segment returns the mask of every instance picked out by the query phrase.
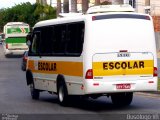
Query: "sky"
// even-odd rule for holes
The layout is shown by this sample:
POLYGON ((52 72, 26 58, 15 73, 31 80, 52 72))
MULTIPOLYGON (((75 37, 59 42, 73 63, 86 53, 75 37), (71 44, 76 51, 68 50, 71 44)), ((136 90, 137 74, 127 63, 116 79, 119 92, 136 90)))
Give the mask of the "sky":
POLYGON ((0 10, 2 8, 6 8, 11 7, 17 4, 23 3, 24 2, 28 2, 32 3, 32 4, 36 2, 36 0, 0 0, 0 10))
MULTIPOLYGON (((31 2, 29 3, 33 4, 37 1, 35 0, 0 0, 0 10, 2 8, 6 8, 11 7, 17 4, 20 4, 24 2, 31 2)), ((49 0, 46 1, 49 2, 49 0)), ((53 1, 55 0, 51 0, 53 1)))
MULTIPOLYGON (((35 0, 0 0, 0 10, 2 8, 6 8, 14 6, 14 5, 19 4, 25 2, 31 2, 29 3, 33 4, 37 1, 35 0)), ((57 0, 52 0, 52 5, 53 7, 55 5, 55 1, 57 0)), ((50 1, 51 0, 47 0, 48 4, 50 1)), ((128 0, 124 0, 126 1, 128 0)))

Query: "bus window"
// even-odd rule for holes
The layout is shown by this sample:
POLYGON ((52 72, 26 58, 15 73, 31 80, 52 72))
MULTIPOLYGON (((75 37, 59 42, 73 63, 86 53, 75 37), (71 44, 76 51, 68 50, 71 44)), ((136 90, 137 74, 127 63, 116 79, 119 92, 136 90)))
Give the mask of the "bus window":
POLYGON ((74 56, 75 55, 80 55, 82 53, 84 34, 84 23, 80 22, 81 23, 77 23, 69 24, 68 27, 68 31, 67 29, 68 34, 67 49, 67 53, 74 56))
POLYGON ((66 43, 66 25, 57 25, 53 28, 55 28, 55 40, 53 49, 54 53, 61 55, 64 55, 65 51, 66 43))

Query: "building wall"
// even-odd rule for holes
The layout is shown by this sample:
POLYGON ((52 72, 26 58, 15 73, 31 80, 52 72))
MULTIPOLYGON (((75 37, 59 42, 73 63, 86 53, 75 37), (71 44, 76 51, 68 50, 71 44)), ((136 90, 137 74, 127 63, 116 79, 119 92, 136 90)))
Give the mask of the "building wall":
POLYGON ((150 5, 150 14, 153 16, 160 16, 160 0, 137 0, 136 3, 136 11, 140 13, 145 13, 145 8, 147 8, 148 6, 148 9, 150 5))
POLYGON ((160 0, 150 0, 151 12, 151 14, 156 16, 160 16, 160 0))
POLYGON ((158 56, 159 59, 160 57, 160 0, 150 0, 151 11, 150 15, 151 13, 151 16, 153 16, 154 25, 155 31, 156 44, 158 56))
POLYGON ((137 0, 136 3, 136 12, 141 13, 145 13, 144 6, 145 8, 145 0, 137 0))
MULTIPOLYGON (((93 4, 95 3, 95 0, 89 0, 90 3, 93 4)), ((111 0, 100 0, 101 3, 107 1, 113 1, 111 0)), ((80 4, 82 3, 82 0, 77 0, 77 3, 80 4)))
POLYGON ((141 13, 147 13, 147 11, 149 15, 150 14, 152 16, 154 24, 155 35, 156 41, 156 45, 158 58, 160 58, 160 0, 136 0, 136 9, 135 7, 136 12, 141 13), (148 12, 147 10, 148 8, 148 12), (150 8, 150 12, 149 10, 150 8))

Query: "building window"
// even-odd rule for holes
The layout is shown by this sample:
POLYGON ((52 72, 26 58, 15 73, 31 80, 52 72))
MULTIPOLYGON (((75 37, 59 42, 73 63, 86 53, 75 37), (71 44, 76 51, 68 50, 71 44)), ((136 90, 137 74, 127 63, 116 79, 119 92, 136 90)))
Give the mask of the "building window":
POLYGON ((150 0, 145 0, 145 6, 150 6, 150 0))
POLYGON ((129 0, 129 4, 134 8, 136 8, 136 0, 129 0))

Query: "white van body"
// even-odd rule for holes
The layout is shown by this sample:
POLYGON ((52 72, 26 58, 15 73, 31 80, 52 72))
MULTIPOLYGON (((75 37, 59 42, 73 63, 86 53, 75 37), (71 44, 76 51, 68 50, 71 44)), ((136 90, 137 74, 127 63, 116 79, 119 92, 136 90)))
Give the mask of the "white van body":
POLYGON ((149 15, 130 12, 111 12, 107 13, 90 14, 84 15, 73 18, 64 18, 52 20, 43 21, 36 24, 33 31, 37 29, 38 31, 42 28, 47 26, 62 25, 83 21, 85 25, 84 30, 84 39, 82 53, 78 56, 58 56, 54 55, 49 56, 37 55, 29 55, 27 69, 27 84, 32 85, 32 89, 36 90, 36 93, 39 93, 39 90, 43 90, 58 94, 60 103, 62 103, 66 96, 71 95, 83 95, 92 96, 111 95, 113 101, 118 100, 116 101, 122 102, 124 98, 120 98, 114 97, 115 94, 122 93, 131 93, 139 91, 156 91, 158 82, 157 71, 157 60, 155 40, 153 24, 152 18, 149 15), (60 78, 63 79, 62 85, 63 83, 66 86, 62 89, 58 87, 60 78), (31 81, 31 76, 33 77, 33 81, 31 81), (67 92, 63 92, 64 88, 67 92))
POLYGON ((88 14, 99 13, 115 12, 134 12, 135 11, 133 7, 131 5, 125 4, 121 4, 123 5, 104 5, 94 6, 89 8, 86 13, 88 14))

